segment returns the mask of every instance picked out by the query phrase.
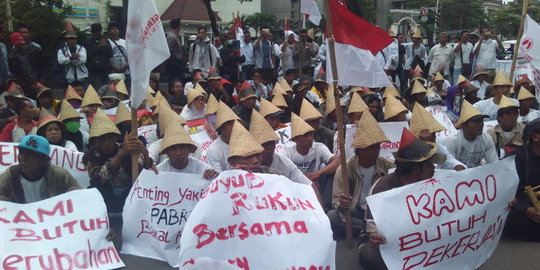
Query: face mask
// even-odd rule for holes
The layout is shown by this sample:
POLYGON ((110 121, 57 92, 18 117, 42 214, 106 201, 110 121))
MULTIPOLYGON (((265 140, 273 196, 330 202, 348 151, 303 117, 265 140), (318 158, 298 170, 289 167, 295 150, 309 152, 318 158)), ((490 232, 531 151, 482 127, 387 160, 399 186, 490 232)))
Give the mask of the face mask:
POLYGON ((232 45, 233 44, 233 40, 229 40, 227 41, 228 45, 232 45))
POLYGON ((78 121, 76 122, 69 122, 65 124, 66 126, 66 130, 69 132, 74 133, 78 131, 80 127, 80 122, 78 121))

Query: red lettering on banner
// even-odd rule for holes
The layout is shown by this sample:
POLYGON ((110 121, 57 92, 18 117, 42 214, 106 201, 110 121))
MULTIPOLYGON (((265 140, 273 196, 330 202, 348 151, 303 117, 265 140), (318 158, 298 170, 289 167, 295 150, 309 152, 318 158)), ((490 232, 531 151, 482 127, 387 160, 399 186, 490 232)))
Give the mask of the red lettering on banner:
POLYGON ((309 266, 294 266, 291 268, 287 268, 287 270, 329 270, 331 269, 330 265, 322 266, 311 265, 309 266))
POLYGON ((233 206, 232 204, 233 211, 232 215, 234 216, 240 214, 240 208, 244 209, 248 211, 255 209, 260 210, 277 210, 275 211, 292 210, 294 211, 299 210, 316 210, 309 200, 302 200, 298 198, 283 197, 283 193, 277 192, 275 196, 268 194, 263 197, 253 196, 249 198, 247 194, 240 192, 236 192, 229 197, 233 200, 233 206), (265 203, 261 205, 261 201, 265 203))
POLYGON ((238 188, 242 187, 247 186, 248 189, 252 189, 261 188, 264 184, 264 179, 252 173, 248 173, 244 174, 240 174, 235 176, 218 179, 212 182, 208 187, 202 194, 200 198, 202 199, 205 198, 207 193, 213 193, 218 192, 221 188, 225 194, 229 193, 231 188, 238 188))
MULTIPOLYGON (((59 201, 54 207, 51 211, 49 211, 39 208, 37 210, 37 214, 39 221, 40 222, 44 222, 44 215, 50 216, 54 216, 58 211, 60 215, 61 216, 65 216, 66 212, 64 208, 64 203, 63 201, 59 201)), ((66 202, 67 213, 72 213, 73 211, 73 204, 71 199, 68 199, 66 202)))
POLYGON ((141 231, 137 236, 138 239, 142 234, 147 234, 149 235, 160 242, 166 243, 170 243, 170 240, 168 239, 169 235, 169 232, 161 230, 158 230, 152 227, 151 227, 149 222, 145 220, 141 220, 141 231))
POLYGON ((11 146, 7 145, 4 145, 0 144, 0 165, 3 166, 9 166, 13 163, 8 163, 4 162, 4 156, 9 154, 12 152, 8 151, 4 151, 3 148, 7 148, 11 146))
POLYGON ((394 149, 398 149, 400 145, 400 142, 398 141, 396 142, 385 142, 381 143, 381 150, 394 149))

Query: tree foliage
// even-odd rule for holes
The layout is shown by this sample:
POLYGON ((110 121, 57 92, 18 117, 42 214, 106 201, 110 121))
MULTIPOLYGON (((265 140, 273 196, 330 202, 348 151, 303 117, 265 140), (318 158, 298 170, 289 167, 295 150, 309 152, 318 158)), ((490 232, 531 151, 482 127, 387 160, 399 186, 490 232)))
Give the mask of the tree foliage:
POLYGON ((375 1, 369 0, 346 0, 347 6, 351 12, 352 12, 358 16, 371 23, 375 23, 376 14, 375 5, 375 1))
POLYGON ((277 28, 278 24, 278 23, 277 19, 275 15, 261 12, 262 13, 255 13, 246 17, 245 18, 243 22, 244 24, 243 23, 244 28, 252 28, 255 30, 257 37, 261 27, 267 27, 271 29, 273 29, 277 28))
POLYGON ((486 24, 486 17, 487 17, 483 10, 483 5, 482 1, 476 0, 444 0, 440 2, 441 23, 440 28, 442 30, 470 30, 486 24))
MULTIPOLYGON (((516 39, 519 28, 522 10, 523 0, 516 0, 509 3, 491 15, 488 19, 488 25, 497 32, 502 35, 504 39, 516 39)), ((540 17, 540 7, 539 3, 535 2, 529 2, 528 13, 534 21, 539 21, 540 17)))

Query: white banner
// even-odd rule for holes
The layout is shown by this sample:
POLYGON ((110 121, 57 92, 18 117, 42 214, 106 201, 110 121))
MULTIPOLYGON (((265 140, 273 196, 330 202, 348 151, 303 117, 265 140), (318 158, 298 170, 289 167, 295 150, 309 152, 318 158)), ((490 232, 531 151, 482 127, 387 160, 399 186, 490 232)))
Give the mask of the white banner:
MULTIPOLYGON (((66 169, 75 179, 81 187, 86 188, 90 185, 90 179, 87 171, 82 161, 84 153, 80 152, 76 152, 51 144, 50 159, 51 164, 66 169)), ((18 164, 18 144, 14 143, 2 143, 0 145, 0 173, 4 172, 10 166, 18 164)))
POLYGON ((447 115, 447 107, 439 105, 434 105, 424 108, 440 123, 444 126, 447 130, 439 132, 436 133, 437 138, 436 138, 438 143, 443 143, 444 139, 452 134, 456 133, 458 131, 457 130, 451 120, 447 115))
POLYGON ((148 144, 151 144, 150 139, 151 141, 154 136, 157 140, 157 136, 154 134, 157 130, 157 125, 155 124, 151 125, 148 125, 139 127, 138 130, 138 135, 141 136, 142 136, 147 140, 148 144))
POLYGON ((206 154, 209 148, 213 141, 205 130, 202 131, 197 133, 190 136, 192 140, 200 144, 201 146, 201 160, 206 163, 207 159, 206 154))
POLYGON ((483 132, 484 133, 486 133, 488 129, 495 127, 497 124, 498 126, 498 121, 496 120, 490 120, 488 121, 484 121, 483 132))
POLYGON ((437 170, 433 178, 366 197, 377 227, 378 233, 386 238, 387 244, 380 245, 381 253, 388 269, 476 269, 488 259, 498 244, 509 209, 508 204, 515 197, 518 181, 513 157, 482 166, 458 172, 451 170, 437 170))
POLYGON ((310 186, 294 183, 283 176, 264 174, 254 174, 237 170, 224 171, 212 182, 191 214, 185 226, 181 239, 180 266, 185 267, 195 264, 203 257, 221 261, 227 260, 231 264, 243 269, 335 269, 335 246, 329 221, 310 186))
POLYGON ((0 262, 3 269, 112 269, 124 266, 112 242, 105 240, 109 230, 109 225, 106 207, 102 197, 97 189, 83 189, 65 193, 55 197, 29 204, 19 204, 8 202, 0 202, 0 230, 2 234, 0 241, 0 262))
POLYGON ((125 204, 123 214, 122 245, 122 253, 151 258, 165 261, 174 267, 178 267, 180 246, 180 238, 185 224, 192 210, 209 184, 210 180, 205 180, 201 175, 165 172, 161 172, 157 176, 153 171, 143 170, 132 187, 125 204))
POLYGON ((288 126, 274 131, 276 132, 276 133, 280 139, 279 140, 276 144, 275 152, 278 153, 284 150, 284 148, 295 144, 291 139, 291 127, 289 123, 288 126))
POLYGON ((535 86, 536 91, 535 95, 537 98, 540 97, 540 73, 531 63, 527 62, 524 63, 518 64, 517 64, 515 69, 514 82, 521 79, 526 78, 527 78, 532 81, 535 86))

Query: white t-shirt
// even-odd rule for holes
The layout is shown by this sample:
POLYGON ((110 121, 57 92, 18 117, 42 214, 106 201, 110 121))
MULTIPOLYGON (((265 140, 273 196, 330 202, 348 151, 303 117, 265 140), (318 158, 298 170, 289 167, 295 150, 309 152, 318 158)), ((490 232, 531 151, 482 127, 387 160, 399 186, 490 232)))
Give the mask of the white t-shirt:
POLYGON ((495 145, 491 137, 485 133, 478 137, 473 141, 469 141, 464 137, 462 128, 458 132, 446 138, 444 144, 450 153, 458 160, 467 166, 467 168, 472 168, 480 165, 483 158, 487 164, 499 160, 495 149, 495 145))
MULTIPOLYGON (((465 64, 469 64, 469 57, 472 51, 473 47, 473 45, 469 42, 461 44, 461 50, 458 52, 454 52, 454 68, 457 69, 461 69, 462 67, 461 58, 465 64)), ((459 45, 455 44, 454 49, 459 45)))
POLYGON ((66 140, 66 142, 64 146, 65 149, 70 150, 76 152, 78 152, 78 150, 76 146, 72 141, 68 140, 66 140))
POLYGON ((327 147, 323 144, 319 142, 313 142, 313 144, 306 155, 302 155, 298 153, 296 149, 296 145, 285 147, 284 155, 290 159, 296 166, 304 174, 317 171, 320 169, 322 164, 328 164, 329 160, 334 156, 327 147))
POLYGON ((206 155, 207 159, 207 163, 218 172, 221 172, 232 168, 226 159, 228 159, 229 145, 222 140, 220 135, 215 141, 213 141, 208 150, 206 155))
POLYGON ((440 44, 436 44, 430 51, 428 58, 428 60, 431 64, 429 71, 429 75, 435 75, 437 71, 443 70, 444 75, 448 75, 450 71, 450 63, 454 58, 454 48, 446 43, 445 47, 440 44))
POLYGON ((524 116, 519 116, 518 118, 518 122, 525 124, 534 120, 540 117, 540 111, 538 110, 530 109, 528 114, 524 116))
POLYGON ((187 92, 189 88, 192 88, 193 90, 194 86, 193 82, 190 81, 188 82, 184 85, 184 96, 187 96, 187 92))
POLYGON ((36 181, 29 181, 20 174, 20 179, 26 203, 30 203, 39 201, 43 199, 41 195, 41 186, 43 183, 43 177, 36 181))
POLYGON ((461 165, 467 168, 466 165, 461 162, 454 157, 448 150, 445 146, 439 143, 437 143, 438 146, 437 153, 446 155, 446 161, 442 164, 437 165, 438 170, 439 169, 448 169, 453 170, 457 165, 461 165))
MULTIPOLYGON (((481 66, 485 69, 495 69, 497 66, 496 61, 496 57, 498 49, 498 44, 496 40, 490 39, 485 39, 482 44, 476 58, 476 63, 477 67, 481 66)), ((476 50, 476 49, 481 42, 477 42, 472 50, 476 50)))
POLYGON ((486 89, 489 85, 490 84, 484 81, 482 83, 478 82, 480 81, 474 80, 470 82, 472 83, 471 84, 479 88, 478 92, 477 93, 477 97, 480 99, 484 99, 485 95, 486 89))
POLYGON ((183 169, 179 170, 173 167, 170 161, 168 158, 158 165, 157 166, 158 171, 169 172, 187 173, 198 174, 203 174, 205 170, 209 169, 213 169, 210 166, 202 161, 192 157, 188 157, 188 165, 183 169))
MULTIPOLYGON (((478 109, 481 113, 490 117, 486 120, 496 120, 497 118, 497 113, 499 105, 494 103, 493 100, 495 98, 488 98, 490 99, 483 100, 476 102, 473 106, 478 109)), ((518 106, 519 106, 519 102, 513 98, 509 98, 518 106)))
POLYGON ((368 168, 366 168, 359 166, 360 177, 362 182, 362 185, 361 194, 357 205, 363 209, 366 210, 367 201, 366 198, 369 194, 370 187, 373 185, 372 181, 375 170, 375 165, 372 166, 368 168))
POLYGON ((291 160, 284 156, 275 152, 273 155, 273 161, 269 168, 275 169, 283 173, 287 178, 293 182, 311 185, 312 183, 296 166, 291 160))

